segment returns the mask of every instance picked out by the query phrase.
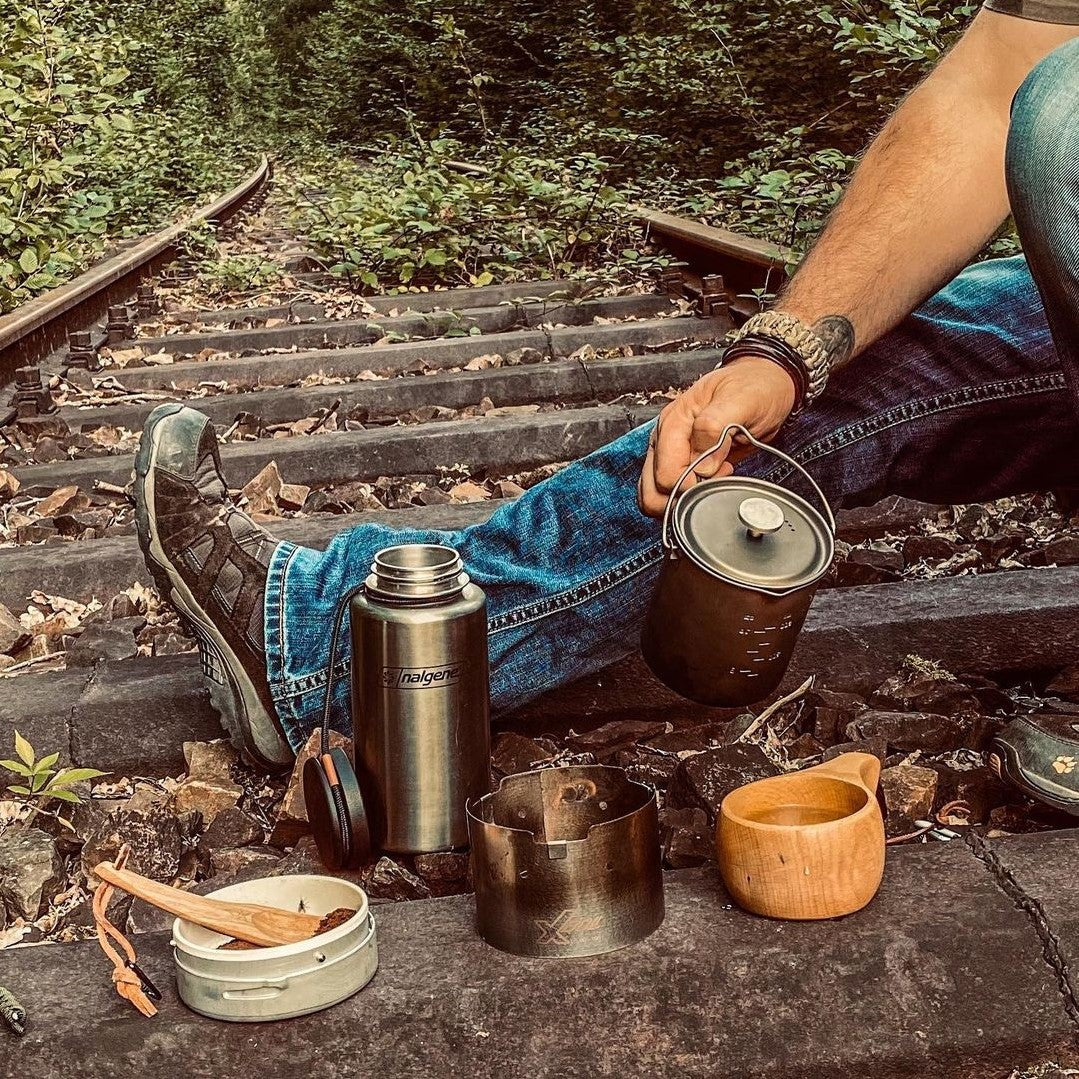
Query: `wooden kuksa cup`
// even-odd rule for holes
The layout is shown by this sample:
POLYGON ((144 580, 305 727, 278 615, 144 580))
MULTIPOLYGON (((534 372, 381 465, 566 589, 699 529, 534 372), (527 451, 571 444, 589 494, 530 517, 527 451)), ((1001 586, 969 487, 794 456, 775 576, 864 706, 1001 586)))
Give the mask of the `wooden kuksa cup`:
POLYGON ((776 918, 806 920, 831 918, 851 913, 865 906, 879 890, 885 861, 885 836, 882 816, 875 795, 881 765, 875 755, 848 753, 810 769, 753 782, 730 793, 721 804, 716 837, 718 863, 722 878, 733 899, 747 911, 776 918))

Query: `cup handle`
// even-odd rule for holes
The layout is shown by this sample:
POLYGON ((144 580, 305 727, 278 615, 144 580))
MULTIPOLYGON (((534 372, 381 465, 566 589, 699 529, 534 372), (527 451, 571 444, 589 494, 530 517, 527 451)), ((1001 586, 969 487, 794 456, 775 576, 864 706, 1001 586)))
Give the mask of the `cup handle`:
POLYGON ((833 536, 836 532, 836 522, 830 506, 822 491, 816 482, 803 466, 787 454, 757 439, 742 424, 732 423, 725 427, 716 443, 693 460, 682 473, 669 495, 663 514, 661 535, 664 548, 672 551, 674 547, 669 535, 669 522, 674 503, 683 483, 693 470, 706 458, 720 447, 732 431, 738 431, 756 448, 772 454, 779 458, 802 474, 817 496, 833 536))
POLYGON ((878 785, 881 769, 881 762, 875 755, 857 752, 843 753, 834 759, 807 770, 803 774, 811 773, 827 776, 861 785, 871 793, 875 793, 878 785))

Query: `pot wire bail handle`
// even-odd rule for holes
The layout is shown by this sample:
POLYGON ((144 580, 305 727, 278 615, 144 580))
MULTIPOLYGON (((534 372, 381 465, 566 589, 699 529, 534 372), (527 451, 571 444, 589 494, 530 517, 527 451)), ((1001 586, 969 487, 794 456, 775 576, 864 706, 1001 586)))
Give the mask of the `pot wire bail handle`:
POLYGON ((725 427, 716 443, 693 460, 682 473, 668 497, 662 520, 662 546, 668 550, 674 550, 674 545, 669 536, 670 516, 676 499, 685 480, 703 460, 720 448, 732 431, 739 431, 756 448, 767 452, 779 458, 802 474, 816 494, 824 510, 825 516, 833 537, 836 532, 836 522, 830 506, 818 484, 802 465, 784 452, 757 439, 742 424, 732 423, 725 427))

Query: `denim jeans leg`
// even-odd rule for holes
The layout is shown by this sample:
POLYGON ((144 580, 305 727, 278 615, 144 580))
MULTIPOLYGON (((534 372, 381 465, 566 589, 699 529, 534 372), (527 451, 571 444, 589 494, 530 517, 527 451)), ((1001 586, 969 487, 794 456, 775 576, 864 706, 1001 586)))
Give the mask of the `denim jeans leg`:
POLYGON ((1079 37, 1059 47, 1035 67, 1014 97, 1006 158, 1006 174, 1012 210, 1030 269, 1039 289, 1073 401, 1079 415, 1079 37))
MULTIPOLYGON (((292 743, 298 747, 319 720, 326 682, 332 615, 340 595, 362 583, 377 549, 394 543, 439 542, 458 548, 471 575, 488 593, 493 708, 500 712, 601 667, 636 647, 660 557, 659 527, 636 508, 636 484, 651 425, 644 425, 567 468, 497 511, 487 522, 452 533, 360 525, 337 536, 324 553, 283 543, 274 552, 266 594, 267 672, 278 713, 292 743)), ((836 507, 869 503, 891 492, 931 501, 967 501, 1050 486, 1079 484, 1076 421, 1036 287, 1022 257, 971 266, 900 326, 836 376, 821 400, 787 426, 777 444, 808 466, 836 507)), ((335 725, 348 726, 347 633, 332 700, 335 725)), ((741 471, 795 484, 786 467, 760 452, 743 463, 741 471)))

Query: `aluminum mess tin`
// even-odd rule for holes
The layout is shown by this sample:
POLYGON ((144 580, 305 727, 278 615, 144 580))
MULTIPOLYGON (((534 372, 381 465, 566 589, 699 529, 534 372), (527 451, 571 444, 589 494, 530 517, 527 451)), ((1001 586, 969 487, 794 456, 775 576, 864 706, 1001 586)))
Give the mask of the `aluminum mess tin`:
POLYGON ((655 790, 630 780, 622 769, 608 766, 570 766, 507 776, 496 791, 468 803, 478 933, 490 945, 516 955, 551 958, 595 955, 624 947, 644 939, 664 921, 664 904, 657 806, 655 790))
POLYGON ((376 931, 366 894, 359 886, 345 880, 317 875, 297 875, 255 879, 214 891, 209 897, 227 901, 256 903, 291 910, 301 910, 321 917, 338 908, 356 909, 356 914, 342 925, 304 941, 281 946, 246 950, 219 950, 229 937, 181 919, 174 920, 172 939, 178 990, 185 1005, 207 1017, 238 1022, 274 1021, 308 1014, 335 1005, 363 988, 375 974, 378 963, 376 931))

